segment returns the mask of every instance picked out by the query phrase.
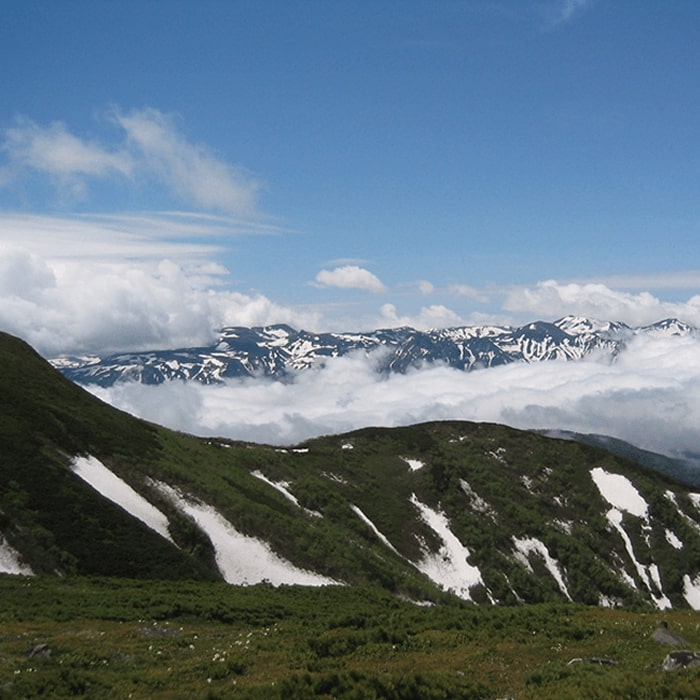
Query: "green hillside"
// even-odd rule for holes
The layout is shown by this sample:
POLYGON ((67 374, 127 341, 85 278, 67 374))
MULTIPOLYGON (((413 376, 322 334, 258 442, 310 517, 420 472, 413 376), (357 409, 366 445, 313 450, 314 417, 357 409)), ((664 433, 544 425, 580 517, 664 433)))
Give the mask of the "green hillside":
POLYGON ((287 449, 187 436, 147 423, 113 409, 62 377, 21 340, 0 334, 0 541, 36 574, 89 575, 151 579, 210 580, 249 583, 270 578, 237 573, 241 567, 258 565, 249 543, 264 543, 285 567, 346 585, 371 585, 416 601, 443 601, 455 594, 470 602, 505 605, 569 601, 591 605, 660 608, 697 606, 700 575, 700 502, 684 483, 600 448, 488 424, 441 422, 398 428, 368 428, 343 435, 320 438, 287 449), (157 510, 167 524, 167 538, 77 475, 77 464, 87 459, 157 510), (217 541, 201 518, 226 524, 226 542, 217 541), (621 489, 620 499, 634 497, 632 508, 604 489, 621 489), (235 537, 250 538, 238 549, 232 548, 235 537))

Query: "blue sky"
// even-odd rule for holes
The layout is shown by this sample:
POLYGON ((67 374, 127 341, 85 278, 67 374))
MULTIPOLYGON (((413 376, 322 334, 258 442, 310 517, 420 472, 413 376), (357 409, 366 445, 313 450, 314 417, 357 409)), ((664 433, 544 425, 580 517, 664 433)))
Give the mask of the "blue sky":
POLYGON ((571 313, 643 324, 673 315, 700 326, 700 50, 700 4, 692 0, 658 2, 633 0, 309 1, 5 0, 0 31, 0 304, 0 327, 23 336, 48 355, 203 343, 220 325, 284 322, 317 330, 356 330, 404 324, 422 327, 551 319, 571 313))

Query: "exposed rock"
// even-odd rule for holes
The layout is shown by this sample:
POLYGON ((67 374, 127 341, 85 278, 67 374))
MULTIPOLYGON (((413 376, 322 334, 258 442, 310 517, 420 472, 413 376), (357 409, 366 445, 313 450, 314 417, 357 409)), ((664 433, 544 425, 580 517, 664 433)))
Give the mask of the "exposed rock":
POLYGON ((44 643, 40 643, 35 646, 29 654, 27 658, 50 658, 51 654, 51 649, 48 644, 44 643))
POLYGON ((592 664, 596 665, 607 666, 617 666, 618 662, 614 660, 606 658, 598 657, 575 657, 570 660, 567 665, 572 665, 580 663, 592 664))
POLYGON ((672 671, 700 666, 700 652, 683 650, 670 652, 663 661, 662 668, 665 671, 672 671))
POLYGON ((661 620, 657 627, 651 635, 652 639, 660 644, 671 646, 683 647, 688 645, 687 641, 679 635, 673 632, 668 629, 668 624, 666 620, 661 620))

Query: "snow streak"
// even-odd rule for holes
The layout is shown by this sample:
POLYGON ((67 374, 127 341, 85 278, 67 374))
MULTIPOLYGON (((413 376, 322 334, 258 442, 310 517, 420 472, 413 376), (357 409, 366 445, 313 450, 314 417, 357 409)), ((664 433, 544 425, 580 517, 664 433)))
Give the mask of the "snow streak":
POLYGON ((479 569, 468 563, 470 552, 451 531, 448 520, 444 513, 436 511, 419 501, 415 494, 412 493, 410 501, 418 510, 422 519, 439 537, 444 542, 437 553, 424 552, 423 559, 416 564, 417 568, 445 590, 451 591, 463 599, 471 600, 471 589, 477 585, 484 583, 479 569))
POLYGON ((84 457, 78 456, 73 459, 71 466, 73 472, 106 498, 114 503, 145 524, 161 536, 173 542, 169 532, 169 522, 166 516, 124 481, 94 457, 90 456, 84 457))
POLYGON ((192 519, 209 538, 215 550, 216 561, 221 574, 228 583, 240 585, 252 585, 257 583, 268 582, 275 586, 289 584, 313 586, 338 585, 338 582, 318 574, 298 568, 275 553, 266 542, 241 534, 220 514, 213 507, 192 498, 186 497, 177 490, 162 482, 153 482, 155 486, 165 496, 182 512, 192 519))

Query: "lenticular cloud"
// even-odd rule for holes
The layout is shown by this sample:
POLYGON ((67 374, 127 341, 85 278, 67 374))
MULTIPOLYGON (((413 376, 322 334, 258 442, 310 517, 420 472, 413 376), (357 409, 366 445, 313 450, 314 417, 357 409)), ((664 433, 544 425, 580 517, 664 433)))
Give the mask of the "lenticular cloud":
POLYGON ((366 426, 394 426, 434 420, 466 420, 504 423, 519 428, 556 429, 603 434, 626 440, 643 448, 671 455, 700 452, 700 339, 690 337, 674 338, 635 338, 615 363, 591 361, 566 362, 560 361, 507 365, 468 373, 442 366, 392 375, 378 374, 372 357, 357 355, 329 360, 324 369, 299 373, 291 384, 257 379, 238 380, 216 386, 174 382, 158 386, 125 384, 95 391, 103 398, 121 408, 167 426, 200 435, 228 437, 272 444, 292 444, 317 435, 338 433, 366 426))

